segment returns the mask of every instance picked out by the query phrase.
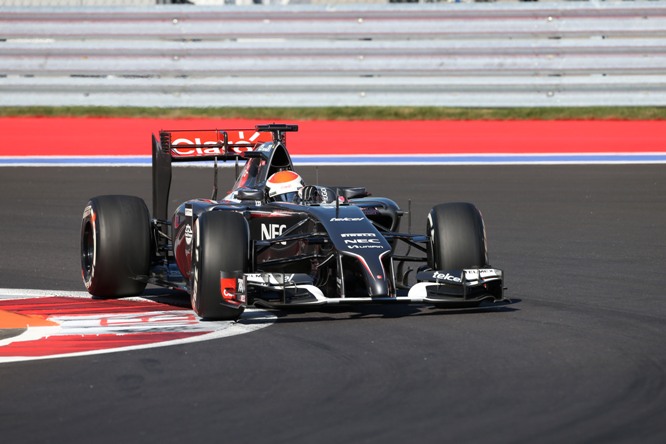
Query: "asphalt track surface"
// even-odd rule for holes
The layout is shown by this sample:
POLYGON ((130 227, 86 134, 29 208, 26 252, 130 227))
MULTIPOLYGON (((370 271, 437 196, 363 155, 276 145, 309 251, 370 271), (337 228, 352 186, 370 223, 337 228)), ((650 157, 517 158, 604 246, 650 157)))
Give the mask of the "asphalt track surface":
MULTIPOLYGON (((403 306, 278 313, 276 324, 252 333, 214 341, 145 350, 72 358, 2 364, 0 368, 0 430, 2 442, 241 442, 394 443, 415 442, 666 443, 666 242, 666 165, 575 165, 557 166, 319 167, 300 170, 308 182, 366 185, 373 194, 391 196, 404 208, 411 197, 414 231, 423 229, 428 208, 435 203, 461 200, 475 202, 485 215, 492 264, 505 270, 512 304, 475 310, 448 310, 403 306)), ((80 215, 89 196, 115 193, 138 194, 150 202, 150 170, 146 168, 0 168, 1 287, 81 290, 78 252, 80 215)), ((211 171, 185 167, 177 171, 171 202, 209 194, 211 171)))

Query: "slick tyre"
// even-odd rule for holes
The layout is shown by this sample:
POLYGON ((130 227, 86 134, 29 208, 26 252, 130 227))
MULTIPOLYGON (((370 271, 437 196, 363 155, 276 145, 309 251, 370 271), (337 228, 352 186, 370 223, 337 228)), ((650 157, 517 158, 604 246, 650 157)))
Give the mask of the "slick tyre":
POLYGON ((88 202, 83 214, 81 230, 81 261, 84 284, 91 295, 102 298, 116 298, 141 294, 146 286, 145 280, 148 274, 150 265, 150 218, 148 210, 143 200, 137 197, 120 195, 107 195, 93 198, 88 202))
POLYGON ((471 203, 448 203, 435 206, 429 213, 427 221, 427 233, 430 237, 428 252, 428 266, 436 270, 458 270, 468 268, 478 268, 486 266, 488 262, 486 244, 486 240, 484 224, 480 211, 471 203))
POLYGON ((237 320, 244 311, 244 306, 224 301, 221 294, 220 281, 221 272, 244 272, 248 270, 249 234, 249 226, 242 214, 231 212, 214 211, 204 213, 196 220, 194 230, 192 268, 191 299, 193 310, 202 318, 206 320, 237 320))

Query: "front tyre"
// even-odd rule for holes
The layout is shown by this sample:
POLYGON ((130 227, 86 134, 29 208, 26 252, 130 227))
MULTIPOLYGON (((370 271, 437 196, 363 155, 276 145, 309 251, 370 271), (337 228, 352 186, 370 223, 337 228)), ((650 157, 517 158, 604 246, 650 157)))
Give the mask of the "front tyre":
POLYGON ((244 305, 231 301, 225 301, 222 296, 221 287, 221 273, 242 273, 248 270, 249 240, 249 226, 243 215, 233 212, 214 211, 201 214, 196 221, 194 229, 192 272, 192 289, 191 300, 194 311, 202 318, 208 320, 237 320, 244 311, 244 305))
POLYGON ((430 211, 427 221, 427 233, 430 238, 428 249, 428 266, 435 270, 459 270, 473 268, 481 268, 487 266, 488 262, 485 229, 481 213, 473 204, 462 202, 458 203, 449 203, 437 205, 430 211))
POLYGON ((150 218, 148 210, 143 200, 137 197, 120 195, 108 195, 92 198, 88 203, 83 214, 81 230, 81 261, 83 281, 89 293, 95 297, 106 298, 116 298, 141 294, 146 287, 145 279, 148 275, 150 264, 150 218))

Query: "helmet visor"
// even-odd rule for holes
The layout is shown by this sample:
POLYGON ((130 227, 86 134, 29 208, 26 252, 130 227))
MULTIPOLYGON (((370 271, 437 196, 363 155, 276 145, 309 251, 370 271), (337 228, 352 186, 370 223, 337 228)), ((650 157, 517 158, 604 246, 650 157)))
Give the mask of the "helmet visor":
POLYGON ((273 196, 273 201, 280 202, 294 202, 295 199, 298 193, 296 192, 287 192, 289 193, 285 193, 273 196))

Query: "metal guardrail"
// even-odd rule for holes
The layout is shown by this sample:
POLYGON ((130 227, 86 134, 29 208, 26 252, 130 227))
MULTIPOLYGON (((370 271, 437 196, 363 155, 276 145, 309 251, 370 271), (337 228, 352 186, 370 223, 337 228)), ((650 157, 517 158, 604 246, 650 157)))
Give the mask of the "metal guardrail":
POLYGON ((91 8, 0 8, 0 106, 51 105, 280 107, 285 106, 457 106, 480 107, 525 106, 666 105, 666 2, 581 3, 364 5, 220 7, 178 6, 91 8))

